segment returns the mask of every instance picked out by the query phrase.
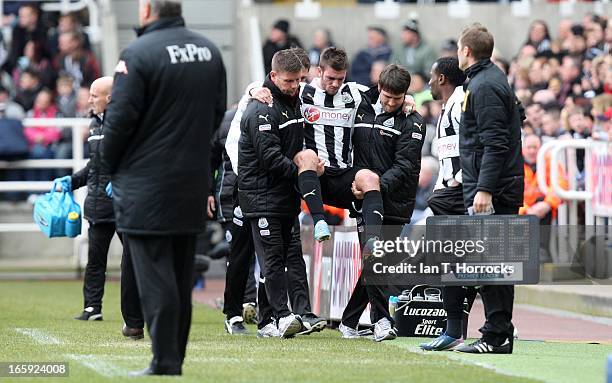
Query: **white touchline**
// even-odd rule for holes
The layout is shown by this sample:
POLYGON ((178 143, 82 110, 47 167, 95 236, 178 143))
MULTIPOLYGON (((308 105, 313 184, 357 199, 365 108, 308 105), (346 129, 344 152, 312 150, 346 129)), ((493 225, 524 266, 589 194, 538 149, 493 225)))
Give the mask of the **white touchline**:
POLYGON ((19 333, 30 337, 40 344, 49 345, 59 345, 64 343, 61 340, 44 332, 43 330, 34 328, 15 328, 15 331, 19 333))
POLYGON ((109 361, 100 359, 100 355, 74 354, 64 354, 65 357, 74 361, 92 370, 98 374, 110 378, 120 376, 127 376, 128 372, 118 367, 109 361))
MULTIPOLYGON (((109 362, 104 360, 100 360, 100 356, 96 355, 65 354, 64 357, 68 358, 93 370, 99 374, 106 377, 125 376, 127 375, 127 371, 121 369, 109 362)), ((30 337, 39 344, 46 345, 61 345, 65 343, 58 338, 50 335, 41 329, 33 328, 14 328, 16 332, 30 337)))
MULTIPOLYGON (((491 364, 466 359, 459 355, 461 353, 447 352, 428 352, 427 355, 430 356, 440 357, 450 359, 465 365, 473 365, 490 370, 501 375, 513 377, 528 378, 532 378, 529 374, 519 374, 509 371, 500 368, 491 364)), ((388 344, 394 346, 407 351, 418 354, 423 355, 424 351, 420 348, 415 346, 408 346, 392 342, 388 344)))

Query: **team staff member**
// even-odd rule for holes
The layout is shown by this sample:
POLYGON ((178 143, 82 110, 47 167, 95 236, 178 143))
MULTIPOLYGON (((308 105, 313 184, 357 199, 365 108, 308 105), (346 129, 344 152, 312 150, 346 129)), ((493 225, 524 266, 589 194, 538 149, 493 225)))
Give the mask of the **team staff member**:
POLYGON ((283 50, 276 53, 272 60, 272 70, 264 82, 264 87, 269 88, 273 98, 273 104, 265 104, 255 101, 251 102, 242 116, 238 158, 238 188, 239 204, 246 219, 250 221, 255 249, 260 259, 261 268, 259 335, 290 337, 296 334, 301 328, 301 321, 288 308, 287 286, 285 272, 288 251, 294 232, 294 223, 299 212, 300 200, 295 188, 297 168, 292 159, 303 147, 303 119, 300 114, 297 93, 303 66, 297 55, 289 50, 283 50), (267 331, 276 326, 278 333, 267 331), (268 304, 263 304, 261 300, 267 298, 268 304))
MULTIPOLYGON (((211 141, 211 188, 208 198, 207 213, 209 218, 214 219, 220 224, 225 234, 225 239, 231 250, 231 246, 245 246, 244 242, 236 244, 233 240, 233 233, 234 188, 237 177, 225 148, 226 139, 233 119, 236 113, 236 109, 231 109, 226 112, 220 127, 215 133, 211 141)), ((240 298, 242 306, 242 319, 248 323, 257 324, 257 285, 254 272, 255 260, 255 254, 251 250, 246 285, 244 291, 244 296, 240 298)), ((227 279, 226 288, 237 280, 227 279)), ((226 263, 229 265, 229 255, 226 263)), ((226 330, 231 333, 231 328, 226 330)))
MULTIPOLYGON (((232 242, 226 275, 226 282, 224 294, 224 306, 223 311, 226 316, 225 329, 230 334, 246 334, 247 330, 243 323, 246 319, 244 306, 240 317, 242 299, 247 281, 248 265, 254 254, 253 239, 251 232, 250 220, 244 218, 236 197, 233 213, 233 223, 231 232, 232 242)), ((322 331, 326 325, 326 320, 312 313, 311 309, 306 268, 302 252, 299 227, 299 223, 296 219, 296 225, 287 256, 287 282, 291 306, 294 313, 300 315, 302 322, 302 328, 298 334, 308 334, 312 332, 322 331)), ((238 172, 238 157, 241 119, 252 97, 270 105, 272 101, 270 88, 261 88, 263 82, 255 82, 250 85, 239 103, 226 139, 225 150, 234 172, 238 172)), ((310 61, 307 52, 300 48, 289 49, 299 58, 303 66, 300 82, 304 82, 310 68, 310 61)), ((275 329, 268 327, 273 334, 275 329)), ((266 302, 259 302, 260 308, 262 303, 266 302)))
POLYGON ((208 39, 185 28, 180 0, 141 0, 139 16, 141 27, 138 38, 123 51, 115 75, 115 84, 106 117, 107 128, 103 156, 104 165, 112 175, 114 206, 118 228, 128 239, 144 314, 152 341, 153 360, 141 375, 181 375, 191 320, 191 294, 196 235, 204 230, 206 215, 206 196, 209 190, 209 150, 211 136, 220 123, 226 110, 226 92, 225 71, 220 52, 208 39))
MULTIPOLYGON (((90 159, 84 168, 72 175, 63 177, 59 179, 58 189, 76 190, 83 186, 87 186, 88 192, 84 205, 84 217, 89 221, 88 238, 88 261, 85 271, 83 291, 84 299, 84 311, 74 319, 83 320, 102 320, 102 301, 106 276, 107 259, 109 246, 116 229, 112 201, 107 195, 106 188, 110 181, 110 175, 101 169, 101 154, 104 143, 104 117, 107 106, 110 100, 113 81, 113 77, 103 77, 94 81, 90 88, 89 103, 92 109, 92 118, 90 126, 90 136, 88 140, 90 159)), ((123 331, 123 335, 136 339, 143 338, 144 322, 133 269, 128 246, 124 241, 121 269, 121 309, 125 324, 123 331)), ((122 235, 118 234, 119 238, 123 241, 122 235)))
MULTIPOLYGON (((417 112, 407 116, 402 110, 404 99, 410 85, 411 78, 409 72, 403 67, 393 64, 387 66, 381 73, 378 85, 379 97, 374 107, 376 118, 372 127, 356 127, 354 135, 354 166, 371 169, 379 175, 385 214, 383 222, 383 238, 391 240, 399 237, 404 224, 409 222, 413 211, 420 170, 421 154, 424 136, 424 120, 417 112)), ((340 330, 344 338, 358 337, 357 326, 361 315, 369 302, 371 306, 371 318, 374 325, 374 341, 394 339, 397 335, 393 327, 394 322, 388 311, 388 294, 383 285, 367 282, 366 276, 362 274, 343 313, 340 330)), ((358 199, 362 199, 364 194, 354 182, 352 191, 358 199)), ((371 259, 364 259, 364 269, 372 267, 371 259)))
MULTIPOLYGON (((524 180, 521 135, 522 115, 519 104, 503 72, 490 61, 495 41, 490 32, 481 24, 473 24, 463 31, 458 42, 458 52, 459 66, 465 73, 469 80, 465 87, 466 92, 462 106, 463 111, 459 134, 460 160, 462 172, 464 203, 468 212, 472 207, 476 214, 517 214, 523 203, 524 180)), ((513 330, 512 317, 514 294, 514 285, 483 285, 480 290, 485 310, 486 321, 481 330, 482 338, 472 344, 459 346, 456 351, 472 353, 513 353, 513 330)))
MULTIPOLYGON (((463 84, 467 77, 460 68, 457 57, 441 57, 432 65, 429 82, 433 99, 442 101, 442 110, 437 123, 436 130, 438 157, 440 164, 438 178, 432 194, 428 199, 428 203, 434 215, 465 215, 465 209, 463 200, 462 175, 459 152, 459 135, 461 116, 461 104, 464 98, 463 84)), ((433 351, 451 350, 464 343, 462 337, 464 300, 468 298, 468 307, 470 309, 476 295, 475 287, 449 286, 443 286, 443 304, 447 314, 447 319, 445 332, 437 338, 431 341, 420 345, 424 350, 433 351)))

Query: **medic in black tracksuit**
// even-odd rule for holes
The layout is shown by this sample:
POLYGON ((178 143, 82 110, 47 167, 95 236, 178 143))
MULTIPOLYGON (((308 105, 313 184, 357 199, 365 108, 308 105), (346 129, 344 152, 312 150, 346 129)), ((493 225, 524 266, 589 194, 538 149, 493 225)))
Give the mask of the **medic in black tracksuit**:
MULTIPOLYGON (((236 113, 236 109, 232 109, 227 111, 219 128, 215 133, 211 141, 211 189, 209 195, 214 198, 215 205, 214 218, 221 224, 225 237, 226 242, 231 246, 233 242, 233 229, 234 195, 235 184, 238 178, 233 170, 229 157, 225 149, 225 145, 229 129, 233 118, 236 113)), ((256 304, 257 296, 256 283, 254 277, 254 265, 255 261, 254 252, 251 252, 251 258, 247 282, 242 303, 251 303, 256 304)), ((225 283, 231 283, 229 280, 225 283)))
MULTIPOLYGON (((413 211, 421 164, 421 154, 425 132, 425 125, 422 117, 417 112, 406 116, 401 107, 394 112, 388 113, 380 110, 379 105, 374 105, 378 112, 373 128, 356 128, 354 135, 354 166, 363 166, 379 174, 384 206, 385 216, 383 221, 382 240, 394 239, 400 236, 404 224, 409 222, 413 211)), ((362 273, 343 313, 342 323, 351 328, 356 328, 360 317, 369 302, 371 303, 371 320, 373 324, 384 317, 393 323, 388 310, 388 293, 383 285, 365 283, 362 273)), ((365 261, 364 269, 372 263, 365 261)))
MULTIPOLYGON (((88 143, 90 158, 86 166, 71 176, 72 191, 87 185, 87 196, 84 202, 84 218, 89 221, 88 238, 88 261, 85 271, 83 291, 85 311, 75 319, 91 320, 97 316, 101 319, 102 301, 106 276, 107 260, 109 247, 116 230, 112 201, 105 190, 110 181, 110 175, 101 169, 101 155, 104 144, 104 113, 100 116, 94 115, 90 124, 90 135, 88 143)), ((117 234, 123 243, 123 251, 121 265, 121 311, 126 326, 133 329, 144 329, 144 322, 128 245, 123 241, 122 234, 117 234)))
MULTIPOLYGON (((238 203, 238 197, 237 188, 233 183, 236 179, 232 166, 238 167, 238 160, 240 128, 241 117, 248 106, 248 100, 242 99, 238 107, 241 112, 231 121, 230 131, 237 128, 238 134, 236 140, 231 140, 227 143, 229 132, 225 129, 223 124, 216 134, 211 147, 214 158, 222 158, 214 153, 223 153, 223 160, 219 167, 220 176, 217 178, 223 180, 220 190, 215 191, 216 201, 222 201, 222 210, 218 206, 218 211, 223 211, 223 220, 230 220, 229 231, 232 245, 228 256, 223 311, 226 316, 225 326, 228 333, 243 333, 244 325, 239 319, 242 312, 244 321, 244 303, 255 302, 251 297, 256 295, 256 284, 252 284, 255 254, 250 219, 245 219, 238 203), (230 152, 235 154, 235 164, 231 162, 230 152), (227 146, 221 149, 221 144, 227 146), (232 197, 230 190, 235 193, 232 197), (234 209, 227 209, 228 205, 234 209)), ((326 323, 324 319, 316 316, 311 311, 307 274, 301 247, 299 221, 296 217, 293 234, 287 255, 287 284, 292 312, 301 316, 304 328, 299 334, 307 334, 314 331, 321 331, 326 323)))
POLYGON ((271 90, 274 101, 271 106, 252 100, 245 112, 240 126, 241 132, 239 144, 238 171, 239 204, 245 217, 250 220, 257 254, 263 258, 261 279, 265 281, 265 287, 260 285, 260 301, 262 298, 261 290, 266 289, 265 297, 269 302, 268 309, 262 310, 265 306, 260 303, 259 329, 270 323, 273 317, 277 319, 289 316, 291 312, 287 305, 287 286, 285 272, 287 251, 295 230, 295 220, 300 210, 300 197, 296 190, 297 168, 293 161, 294 156, 303 148, 303 122, 297 97, 288 96, 282 93, 268 77, 263 85, 271 90))

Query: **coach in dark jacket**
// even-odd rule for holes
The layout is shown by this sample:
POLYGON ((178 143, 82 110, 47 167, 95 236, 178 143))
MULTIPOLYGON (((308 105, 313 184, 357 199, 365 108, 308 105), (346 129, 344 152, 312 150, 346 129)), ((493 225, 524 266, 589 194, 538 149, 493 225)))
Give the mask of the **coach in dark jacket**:
POLYGON ((88 141, 90 159, 85 167, 71 176, 72 189, 75 190, 83 186, 87 186, 87 196, 84 203, 84 217, 92 224, 111 222, 115 223, 112 200, 106 193, 106 188, 110 180, 110 174, 101 171, 101 162, 100 155, 104 137, 103 132, 103 111, 102 114, 93 114, 89 129, 90 134, 88 141))
MULTIPOLYGON (((58 189, 65 185, 69 185, 68 189, 75 190, 87 185, 87 195, 84 206, 84 218, 89 221, 88 236, 88 259, 85 271, 83 291, 84 299, 84 311, 74 319, 83 320, 102 320, 102 304, 106 275, 107 259, 109 247, 116 230, 112 201, 105 190, 110 181, 110 175, 101 168, 101 154, 104 141, 104 118, 105 110, 109 102, 113 80, 112 77, 103 77, 93 82, 90 89, 89 103, 92 108, 92 120, 90 124, 90 135, 88 139, 90 158, 86 166, 74 174, 59 179, 58 189)), ((124 243, 121 267, 121 309, 125 324, 123 334, 132 338, 139 339, 143 337, 144 320, 141 311, 133 268, 128 246, 124 243)), ((123 241, 122 234, 118 237, 123 241)))
POLYGON ((239 143, 238 180, 240 206, 246 218, 262 216, 296 217, 300 210, 300 198, 295 189, 295 180, 297 176, 297 168, 292 159, 303 147, 303 119, 300 112, 297 98, 283 94, 268 76, 263 86, 269 88, 275 101, 271 107, 253 100, 247 108, 241 122, 241 135, 239 143))
POLYGON ((238 171, 239 204, 245 217, 251 221, 251 229, 256 253, 263 259, 262 278, 265 282, 260 285, 260 319, 258 325, 260 331, 264 333, 269 326, 274 327, 271 317, 276 319, 278 334, 273 331, 269 336, 291 337, 301 329, 301 323, 288 307, 287 286, 285 272, 287 265, 287 252, 294 233, 293 229, 300 207, 300 197, 296 190, 297 168, 292 159, 303 147, 303 119, 300 112, 297 94, 301 73, 303 66, 298 56, 290 50, 283 50, 276 53, 272 60, 272 70, 263 85, 270 90, 273 98, 272 106, 252 100, 245 112, 240 125, 241 133, 239 142, 238 171), (262 299, 267 299, 270 305, 262 303, 262 299))
POLYGON ((485 58, 470 66, 465 72, 469 79, 465 86, 467 95, 463 104, 464 111, 462 115, 460 130, 460 157, 463 174, 463 186, 464 200, 466 207, 472 206, 477 192, 484 192, 492 194, 493 204, 513 208, 522 206, 523 196, 523 158, 521 152, 521 125, 520 106, 502 71, 497 68, 489 59, 485 58))
MULTIPOLYGON (((475 24, 466 28, 462 33, 458 43, 458 54, 459 66, 469 77, 462 106, 463 110, 459 132, 460 163, 462 171, 464 203, 468 212, 472 206, 475 214, 517 214, 522 202, 524 188, 523 177, 523 161, 521 153, 521 118, 520 107, 509 85, 506 76, 490 60, 494 43, 493 37, 486 28, 479 24, 475 24)), ((485 309, 486 322, 481 329, 482 338, 472 344, 459 346, 456 350, 471 353, 513 353, 513 332, 512 317, 514 293, 514 285, 483 285, 480 291, 485 309)))
POLYGON ((191 293, 196 234, 204 230, 206 199, 209 188, 209 160, 210 138, 221 121, 226 109, 226 92, 225 71, 220 52, 208 39, 185 28, 180 1, 172 0, 142 0, 140 4, 140 36, 123 51, 116 69, 112 98, 107 111, 103 164, 112 176, 114 206, 118 230, 126 235, 133 258, 142 305, 152 342, 153 359, 149 367, 139 374, 181 375, 191 320, 191 293))

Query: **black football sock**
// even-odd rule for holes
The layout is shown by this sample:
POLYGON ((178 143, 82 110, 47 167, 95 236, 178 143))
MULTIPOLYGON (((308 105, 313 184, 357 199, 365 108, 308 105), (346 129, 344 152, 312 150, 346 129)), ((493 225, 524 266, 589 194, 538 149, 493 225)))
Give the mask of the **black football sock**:
POLYGON ((364 196, 362 212, 365 226, 365 239, 366 241, 374 237, 380 237, 382 222, 383 224, 384 213, 382 195, 380 191, 372 190, 373 191, 366 192, 364 196))
POLYGON ((313 220, 314 225, 321 220, 324 220, 324 213, 320 182, 316 172, 311 170, 306 170, 298 175, 298 185, 303 198, 307 205, 313 220))
POLYGON ((449 336, 458 339, 462 337, 462 320, 460 319, 454 319, 448 318, 447 321, 445 334, 449 336))

